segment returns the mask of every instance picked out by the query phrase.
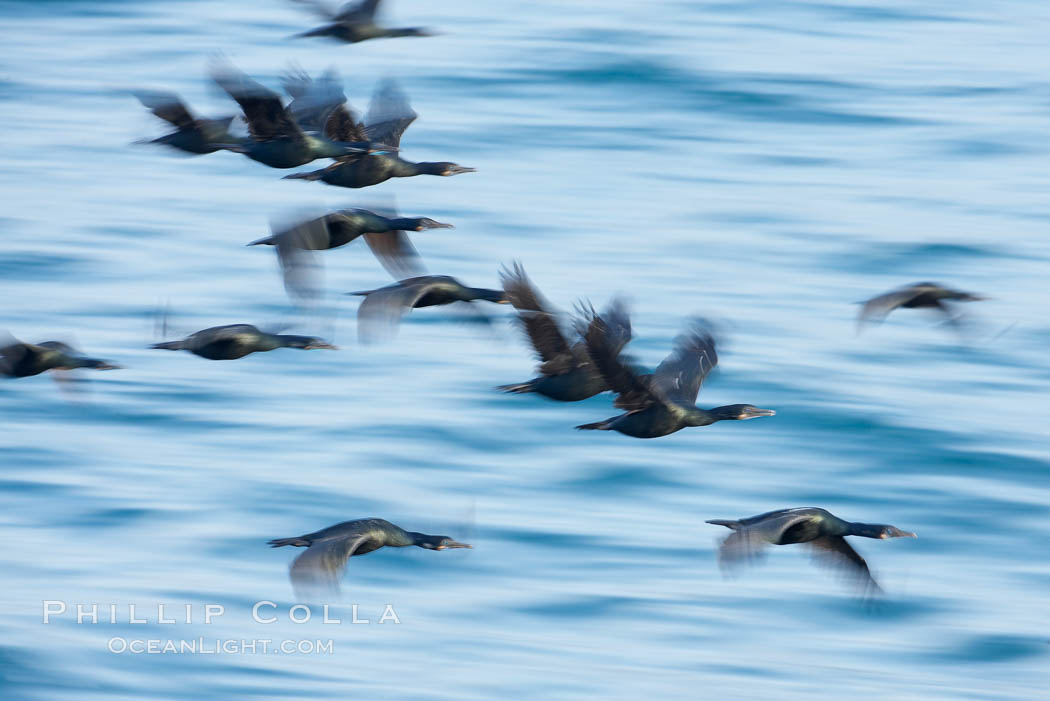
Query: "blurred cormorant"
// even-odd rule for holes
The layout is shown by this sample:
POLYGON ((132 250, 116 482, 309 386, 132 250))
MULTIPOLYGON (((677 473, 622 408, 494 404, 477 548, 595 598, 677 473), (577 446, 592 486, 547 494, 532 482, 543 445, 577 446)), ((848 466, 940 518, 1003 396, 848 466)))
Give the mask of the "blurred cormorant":
POLYGON ((381 183, 392 178, 426 175, 451 176, 476 170, 449 162, 411 162, 401 158, 397 153, 381 151, 380 145, 398 149, 404 132, 417 116, 410 106, 407 97, 393 80, 381 83, 374 95, 364 124, 358 123, 346 108, 338 109, 326 123, 326 136, 335 141, 367 141, 378 146, 372 153, 354 153, 338 158, 335 163, 321 170, 289 174, 284 179, 320 180, 331 185, 350 188, 362 188, 381 183))
POLYGON ((774 411, 745 404, 728 405, 705 410, 694 405, 703 380, 717 363, 715 341, 702 320, 694 320, 687 332, 676 339, 674 350, 650 375, 644 375, 620 361, 618 355, 621 345, 619 332, 612 328, 602 317, 595 315, 590 322, 585 335, 588 350, 593 361, 612 390, 618 395, 614 405, 628 412, 600 422, 576 426, 582 430, 614 430, 640 439, 664 436, 690 426, 704 426, 722 420, 742 420, 775 415, 774 411))
POLYGON ((883 539, 899 537, 917 537, 914 533, 903 531, 891 525, 858 523, 844 521, 822 508, 804 507, 779 510, 739 520, 708 520, 707 523, 724 526, 734 530, 719 547, 719 565, 726 571, 755 561, 763 555, 761 551, 764 546, 800 543, 807 543, 829 564, 847 569, 861 584, 867 593, 881 593, 865 561, 845 540, 845 536, 858 536, 883 539))
POLYGON ((243 109, 252 139, 242 144, 222 144, 222 148, 244 154, 252 159, 274 168, 290 168, 303 165, 319 158, 334 158, 350 154, 367 152, 373 145, 366 142, 347 143, 334 141, 304 131, 282 103, 279 95, 258 83, 228 63, 223 62, 213 65, 212 76, 218 85, 237 101, 243 109))
POLYGON ((255 352, 265 352, 280 348, 317 349, 336 349, 336 347, 318 338, 305 336, 267 333, 249 324, 236 324, 209 328, 196 332, 181 340, 153 344, 152 349, 185 350, 202 357, 212 360, 227 360, 238 359, 255 352))
MULTIPOLYGON (((560 401, 580 401, 607 390, 608 386, 594 365, 583 340, 575 338, 570 342, 559 322, 560 315, 533 285, 520 264, 515 263, 511 270, 505 270, 500 274, 507 299, 518 311, 517 319, 542 363, 538 367, 539 377, 526 382, 500 386, 499 390, 516 393, 535 393, 560 401)), ((622 300, 613 300, 603 317, 617 340, 618 348, 613 349, 618 353, 631 337, 630 320, 622 300)))
POLYGON ((290 577, 297 596, 306 597, 328 594, 338 594, 340 580, 350 557, 363 555, 384 547, 396 547, 417 546, 425 549, 440 550, 473 547, 456 541, 448 537, 407 531, 383 519, 368 518, 343 522, 313 533, 297 537, 273 539, 267 543, 275 548, 288 545, 308 548, 297 557, 290 567, 290 577))
POLYGON ((327 37, 349 43, 354 43, 377 38, 417 36, 433 36, 432 32, 421 28, 386 28, 375 23, 375 15, 381 0, 360 0, 356 2, 349 2, 336 9, 319 0, 292 0, 312 9, 325 20, 328 24, 294 36, 299 37, 327 37))
POLYGON ((881 323, 889 313, 898 308, 926 308, 935 310, 943 314, 949 323, 956 324, 960 318, 951 313, 951 308, 944 302, 949 301, 983 301, 984 297, 971 293, 953 290, 933 282, 922 282, 906 286, 868 300, 864 304, 858 316, 858 330, 866 323, 881 323))
POLYGON ((137 142, 163 144, 188 153, 197 154, 206 154, 225 149, 222 144, 237 144, 240 140, 229 133, 228 129, 234 117, 215 119, 195 118, 178 96, 173 93, 141 90, 133 92, 139 101, 155 115, 176 127, 176 131, 154 139, 137 142))
POLYGON ((86 357, 69 345, 58 341, 49 341, 36 344, 25 343, 8 336, 0 350, 0 374, 14 378, 34 376, 49 370, 93 369, 98 370, 120 369, 120 366, 101 360, 86 357))
POLYGON ((414 308, 452 304, 456 302, 471 302, 480 300, 503 304, 508 302, 503 290, 467 287, 454 278, 442 275, 427 275, 405 279, 388 286, 374 290, 353 292, 346 294, 366 296, 358 310, 358 332, 362 341, 368 342, 391 336, 403 316, 414 308))

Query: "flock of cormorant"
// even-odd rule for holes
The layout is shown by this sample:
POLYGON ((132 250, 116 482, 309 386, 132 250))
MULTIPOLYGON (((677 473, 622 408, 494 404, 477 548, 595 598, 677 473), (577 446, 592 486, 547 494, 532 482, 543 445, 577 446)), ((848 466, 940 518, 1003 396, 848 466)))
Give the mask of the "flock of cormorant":
MULTIPOLYGON (((622 353, 633 333, 624 301, 615 298, 602 313, 581 303, 571 319, 551 305, 535 287, 517 262, 502 271, 502 290, 470 287, 451 277, 427 274, 406 232, 453 227, 426 217, 401 217, 396 212, 347 209, 273 228, 271 235, 248 244, 274 246, 289 296, 300 305, 315 300, 322 292, 315 282, 316 252, 339 247, 361 236, 396 283, 378 289, 351 293, 365 297, 358 309, 358 336, 364 343, 391 336, 403 316, 415 308, 479 301, 510 304, 540 361, 535 379, 496 388, 509 393, 535 393, 556 401, 579 401, 610 390, 621 415, 576 427, 582 430, 615 431, 638 438, 658 438, 692 426, 773 416, 775 411, 741 403, 704 410, 694 405, 703 382, 718 362, 713 326, 702 318, 691 319, 667 358, 651 373, 636 366, 622 353)), ((363 121, 350 109, 338 75, 331 69, 318 79, 293 69, 282 81, 289 102, 218 57, 211 66, 211 77, 240 107, 248 136, 234 135, 235 117, 197 118, 174 93, 139 91, 134 94, 153 114, 171 124, 176 131, 148 141, 197 155, 231 150, 272 168, 294 168, 324 157, 335 161, 324 169, 284 176, 349 188, 363 188, 394 178, 421 175, 451 176, 475 171, 451 162, 410 162, 400 155, 402 135, 417 116, 403 91, 391 80, 380 82, 363 121)), ((847 522, 820 508, 791 508, 742 519, 707 521, 733 530, 719 548, 719 564, 725 571, 757 559, 766 544, 808 543, 820 555, 851 573, 869 595, 881 592, 862 557, 844 539, 851 535, 873 538, 916 537, 893 526, 847 522)), ((303 536, 271 540, 269 545, 307 547, 289 569, 296 595, 303 599, 334 595, 349 559, 385 547, 415 546, 435 550, 472 547, 447 537, 407 531, 380 518, 347 521, 303 536)), ((187 351, 210 360, 230 360, 279 348, 336 349, 321 338, 266 332, 246 323, 203 329, 183 339, 158 343, 152 348, 187 351)), ((380 0, 353 1, 337 9, 313 0, 292 0, 313 10, 328 23, 295 36, 328 38, 350 43, 385 37, 429 36, 431 32, 417 28, 388 29, 374 22, 380 0)), ((114 369, 120 366, 86 356, 63 342, 31 344, 9 338, 0 349, 0 375, 25 378, 51 370, 114 369)), ((896 308, 929 308, 943 314, 953 326, 959 322, 949 303, 981 300, 980 296, 924 281, 864 301, 857 323, 880 322, 896 308)))

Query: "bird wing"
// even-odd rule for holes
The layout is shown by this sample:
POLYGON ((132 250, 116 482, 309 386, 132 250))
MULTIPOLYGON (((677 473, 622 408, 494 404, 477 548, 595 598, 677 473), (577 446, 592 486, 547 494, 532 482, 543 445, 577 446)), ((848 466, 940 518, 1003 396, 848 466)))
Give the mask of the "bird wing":
POLYGON ((317 79, 313 79, 303 69, 293 66, 286 71, 282 78, 282 88, 294 98, 285 108, 302 130, 320 132, 325 131, 334 112, 346 111, 345 104, 347 100, 339 74, 334 68, 330 68, 317 79))
POLYGON ((330 140, 344 142, 365 142, 369 140, 369 135, 362 123, 357 121, 352 111, 344 105, 340 105, 333 108, 324 123, 324 133, 330 140))
POLYGON ((421 257, 412 243, 407 232, 399 230, 379 233, 365 233, 363 238, 381 265, 396 279, 402 279, 423 276, 427 273, 421 257))
POLYGON ((406 280, 368 293, 358 310, 358 326, 359 338, 364 342, 374 342, 392 337, 402 317, 431 289, 439 284, 427 278, 406 280))
POLYGON ((80 354, 79 351, 72 346, 63 342, 57 341, 46 341, 35 345, 41 348, 45 348, 58 351, 64 354, 74 356, 80 354))
POLYGON ((313 542, 292 564, 289 573, 296 597, 301 600, 311 601, 323 596, 338 597, 340 590, 340 580, 347 566, 349 559, 362 544, 370 538, 368 534, 340 538, 336 537, 313 542))
POLYGON ((651 389, 666 402, 694 405, 702 382, 718 362, 715 346, 715 338, 710 334, 708 323, 700 319, 695 319, 685 333, 676 338, 672 352, 654 371, 650 385, 651 389))
POLYGON ((239 104, 244 112, 251 136, 257 141, 264 141, 279 138, 304 139, 302 130, 284 107, 278 94, 270 90, 227 62, 221 62, 213 65, 211 72, 212 79, 239 104))
POLYGON ((330 244, 330 235, 327 215, 303 221, 273 235, 277 255, 286 291, 294 300, 305 301, 316 299, 321 295, 324 285, 324 274, 323 263, 315 251, 327 249, 330 244))
POLYGON ((505 269, 500 273, 503 288, 508 300, 519 312, 517 319, 542 363, 539 369, 543 375, 557 375, 569 372, 576 365, 576 359, 558 321, 559 313, 543 296, 531 282, 520 263, 515 262, 510 270, 505 269))
POLYGON ((743 566, 756 564, 763 559, 765 546, 778 543, 783 533, 788 529, 800 522, 813 517, 812 513, 785 510, 780 512, 772 512, 761 520, 748 523, 747 519, 737 522, 732 532, 724 539, 719 548, 718 557, 719 566, 723 573, 731 573, 743 566))
POLYGON ((874 579, 866 562, 842 536, 823 536, 808 542, 815 556, 819 563, 845 570, 850 578, 855 580, 862 590, 865 597, 881 594, 882 590, 874 579))
POLYGON ((216 327, 199 331, 191 335, 192 343, 194 348, 217 342, 225 342, 233 344, 252 344, 261 332, 254 326, 246 324, 234 324, 216 327))
POLYGON ((587 351, 599 372, 608 385, 617 395, 614 405, 628 411, 641 411, 662 399, 651 391, 648 377, 636 369, 621 361, 619 353, 624 344, 622 337, 623 329, 614 322, 596 314, 591 309, 591 316, 584 333, 587 351))
POLYGON ((344 3, 333 17, 334 20, 346 23, 360 23, 373 21, 381 0, 361 0, 344 3))
POLYGON ((411 108, 408 98, 395 80, 387 79, 379 83, 373 95, 365 121, 365 128, 369 141, 393 147, 399 147, 402 134, 418 116, 411 108))
POLYGON ((320 0, 290 0, 310 10, 311 10, 317 15, 322 18, 330 21, 336 18, 337 15, 340 14, 341 10, 337 10, 334 6, 320 0))
POLYGON ((874 323, 879 323, 891 312, 929 290, 920 284, 901 288, 882 295, 877 296, 866 301, 863 305, 858 316, 858 324, 869 322, 874 323))
POLYGON ((192 128, 195 124, 194 118, 187 108, 177 95, 168 92, 140 90, 134 92, 135 97, 156 116, 170 123, 180 129, 192 128))

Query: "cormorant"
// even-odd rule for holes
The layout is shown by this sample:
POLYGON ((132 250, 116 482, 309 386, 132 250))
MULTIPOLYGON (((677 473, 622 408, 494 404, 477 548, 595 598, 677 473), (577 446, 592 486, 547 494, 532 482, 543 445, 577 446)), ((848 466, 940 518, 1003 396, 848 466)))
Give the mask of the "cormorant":
POLYGON ((300 4, 308 6, 329 23, 294 37, 327 37, 349 43, 354 43, 377 38, 417 36, 432 36, 433 32, 420 28, 388 28, 377 25, 374 18, 381 0, 361 0, 357 2, 349 2, 336 9, 318 0, 293 0, 300 4))
POLYGON ((395 278, 410 276, 420 269, 419 257, 406 232, 440 228, 455 228, 451 225, 424 217, 399 217, 391 210, 388 216, 363 209, 345 209, 286 226, 271 224, 274 233, 247 245, 275 245, 286 289, 294 298, 307 299, 319 293, 311 268, 319 264, 311 251, 337 248, 362 236, 380 262, 395 278))
MULTIPOLYGON (((411 162, 403 159, 397 154, 379 149, 369 153, 353 153, 337 159, 335 163, 321 170, 289 174, 284 179, 320 180, 330 185, 351 188, 362 188, 381 183, 392 178, 426 175, 450 176, 463 173, 476 172, 474 168, 465 167, 449 162, 411 162)), ((339 109, 326 124, 326 136, 335 141, 365 141, 390 147, 394 150, 399 149, 402 135, 417 116, 410 106, 407 97, 393 80, 388 80, 379 85, 373 97, 364 124, 357 122, 346 108, 339 109)))
POLYGON ((456 302, 470 302, 481 300, 502 304, 508 301, 502 290, 467 287, 454 278, 442 275, 428 275, 401 280, 394 284, 374 290, 353 292, 346 294, 366 296, 358 310, 358 330, 360 339, 366 343, 393 335, 401 318, 413 308, 452 304, 456 302))
POLYGON ((425 549, 440 550, 459 548, 473 548, 469 544, 457 542, 446 536, 425 534, 407 531, 385 520, 377 518, 367 518, 343 522, 313 533, 297 537, 273 539, 267 543, 274 548, 288 545, 307 548, 290 566, 290 577, 297 597, 303 598, 323 594, 338 594, 340 580, 346 568, 350 557, 363 555, 384 547, 396 547, 417 546, 425 549))
POLYGON ((49 370, 59 370, 88 369, 101 370, 120 369, 121 366, 102 360, 86 357, 69 345, 56 341, 49 341, 38 344, 25 343, 8 336, 3 347, 0 347, 0 374, 13 378, 34 376, 49 370))
POLYGON ((152 345, 153 349, 178 350, 186 350, 201 357, 213 360, 227 360, 238 359, 254 352, 265 352, 279 348, 318 349, 337 349, 336 347, 318 338, 305 336, 267 333, 249 324, 236 324, 209 328, 194 333, 182 340, 159 343, 152 345))
POLYGON ((858 316, 858 332, 865 323, 881 323, 889 313, 898 308, 924 308, 933 309, 943 314, 951 324, 956 324, 960 318, 952 314, 949 306, 944 303, 948 301, 959 301, 964 302, 985 300, 987 298, 971 293, 949 289, 939 284, 930 282, 922 282, 906 286, 868 300, 864 304, 858 316))
MULTIPOLYGON (((582 339, 575 338, 570 342, 559 322, 559 314, 532 284, 520 264, 515 264, 511 270, 502 270, 501 277, 507 299, 518 311, 517 320, 526 334, 541 362, 538 369, 540 376, 527 382, 498 386, 499 390, 516 393, 537 393, 557 401, 579 401, 608 390, 608 386, 592 362, 585 343, 582 339)), ((613 349, 617 354, 631 338, 630 320, 622 300, 613 300, 603 317, 616 340, 613 349)))
POLYGON ((244 154, 252 159, 274 168, 290 168, 300 166, 319 158, 334 158, 354 153, 363 153, 372 148, 372 144, 365 142, 346 143, 333 141, 304 131, 282 103, 278 94, 266 88, 228 63, 217 63, 212 70, 212 77, 219 86, 238 102, 244 112, 252 139, 242 144, 221 144, 222 148, 244 154))
POLYGON ((844 521, 822 508, 804 507, 778 510, 739 520, 708 520, 707 523, 724 526, 734 530, 719 547, 719 565, 726 571, 755 561, 763 555, 761 549, 767 545, 781 545, 797 543, 807 543, 830 564, 846 568, 862 585, 866 592, 882 593, 872 576, 866 562, 845 540, 845 536, 859 536, 882 539, 901 537, 917 537, 914 533, 903 531, 891 525, 858 523, 844 521))
POLYGON ((610 388, 618 395, 614 405, 628 412, 599 422, 577 426, 580 430, 614 430, 640 439, 664 436, 690 426, 704 426, 722 420, 742 420, 774 415, 775 411, 744 404, 727 405, 706 410, 694 406, 702 381, 717 363, 715 341, 702 320, 694 320, 687 332, 676 339, 674 350, 651 375, 644 375, 620 361, 618 353, 621 346, 619 333, 600 316, 594 316, 587 329, 585 337, 589 354, 610 388))
POLYGON ((234 117, 215 119, 195 118, 178 96, 172 93, 153 91, 135 91, 134 96, 155 115, 176 127, 176 131, 151 140, 146 140, 136 143, 152 143, 163 144, 188 153, 197 154, 207 154, 223 149, 223 144, 238 144, 240 140, 229 133, 228 129, 234 117))

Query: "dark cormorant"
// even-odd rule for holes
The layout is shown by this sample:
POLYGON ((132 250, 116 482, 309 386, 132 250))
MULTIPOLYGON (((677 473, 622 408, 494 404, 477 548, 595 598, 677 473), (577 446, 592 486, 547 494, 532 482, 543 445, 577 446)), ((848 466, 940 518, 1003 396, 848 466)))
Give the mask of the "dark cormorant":
POLYGON ((440 550, 459 548, 473 548, 468 544, 457 542, 446 536, 432 535, 407 531, 383 519, 368 518, 343 522, 313 533, 297 537, 273 539, 267 543, 275 548, 288 545, 308 548, 290 566, 290 577, 297 597, 308 597, 323 594, 338 594, 340 580, 347 566, 350 557, 363 555, 384 547, 396 547, 417 546, 425 549, 440 550))
POLYGON ((293 298, 306 301, 320 293, 315 268, 320 265, 312 251, 336 248, 362 236, 380 262, 394 277, 407 277, 418 273, 422 266, 418 263, 419 257, 406 232, 440 228, 455 228, 451 225, 424 217, 400 217, 392 210, 380 214, 364 209, 345 209, 289 225, 272 224, 273 235, 252 242, 248 245, 275 245, 286 289, 293 298))
POLYGON ((49 370, 93 369, 100 370, 120 369, 120 366, 102 360, 85 357, 72 347, 64 343, 56 341, 49 341, 38 344, 31 344, 22 342, 9 336, 0 349, 0 374, 13 378, 34 376, 49 370))
POLYGON ((728 405, 705 410, 694 405, 703 380, 717 363, 714 339, 702 320, 694 320, 688 331, 676 339, 674 350, 651 375, 644 375, 620 361, 618 354, 621 346, 619 333, 600 316, 594 316, 587 329, 585 337, 590 356, 611 389, 618 395, 614 405, 628 412, 600 422, 576 426, 582 430, 613 430, 639 438, 652 438, 667 435, 689 426, 704 426, 722 420, 742 420, 775 415, 774 411, 745 404, 728 405))
POLYGON ((480 300, 503 304, 508 301, 502 290, 467 287, 454 278, 442 275, 428 275, 401 280, 394 284, 374 290, 353 292, 346 294, 366 296, 358 310, 358 329, 360 340, 367 342, 378 340, 393 335, 401 318, 413 308, 443 305, 459 302, 471 302, 480 300))
MULTIPOLYGON (((371 153, 354 153, 337 159, 335 163, 321 170, 287 175, 284 179, 320 180, 331 185, 350 188, 362 188, 381 183, 392 178, 426 175, 450 176, 463 173, 476 172, 474 168, 465 167, 449 162, 411 162, 403 159, 396 153, 379 150, 371 153)), ((398 149, 403 132, 418 116, 410 107, 407 97, 393 80, 381 83, 374 95, 364 124, 357 122, 346 108, 338 110, 326 124, 327 138, 337 141, 365 141, 398 149)))
POLYGON ((891 525, 858 523, 844 521, 822 508, 804 507, 779 510, 739 520, 707 520, 711 524, 724 526, 734 531, 722 543, 719 550, 719 563, 724 571, 756 561, 762 556, 761 549, 767 545, 781 545, 797 543, 807 543, 830 564, 846 568, 862 585, 867 593, 881 593, 865 561, 845 540, 845 536, 858 536, 883 539, 899 537, 917 537, 914 533, 903 531, 891 525))
MULTIPOLYGON (((512 269, 501 273, 504 291, 508 300, 519 312, 517 318, 541 361, 538 370, 540 376, 524 383, 499 386, 498 390, 517 393, 536 393, 560 401, 580 401, 607 390, 608 386, 592 362, 584 341, 575 338, 570 342, 559 322, 559 314, 532 284, 520 264, 515 264, 512 269)), ((618 353, 631 337, 630 320, 622 300, 614 300, 603 316, 606 323, 615 337, 617 346, 614 350, 618 353)))
POLYGON ((240 140, 229 133, 228 129, 234 117, 215 119, 195 118, 178 96, 172 93, 152 91, 135 91, 134 96, 155 115, 176 127, 176 131, 154 139, 137 142, 163 144, 188 153, 197 154, 207 154, 223 149, 223 144, 237 144, 240 140))
POLYGON ((304 131, 282 103, 279 95, 261 85, 228 63, 217 63, 212 70, 212 77, 243 109, 252 139, 243 144, 223 144, 222 148, 244 154, 252 159, 274 168, 290 168, 300 166, 319 158, 334 158, 354 153, 363 153, 372 148, 372 144, 364 142, 347 143, 333 141, 304 131))
POLYGON ((361 0, 357 2, 349 2, 336 9, 318 0, 292 0, 300 4, 308 6, 329 23, 325 25, 294 36, 299 37, 327 37, 349 43, 353 43, 379 38, 417 36, 432 36, 433 32, 420 28, 388 28, 377 25, 374 18, 381 0, 361 0))
POLYGON ((152 349, 185 350, 202 357, 212 360, 227 360, 238 359, 255 352, 265 352, 280 348, 317 349, 337 349, 336 347, 318 338, 305 336, 267 333, 249 324, 236 324, 209 328, 196 332, 182 340, 153 344, 152 349))
POLYGON ((950 307, 944 303, 948 301, 983 301, 984 297, 971 293, 953 290, 933 282, 922 282, 906 286, 868 300, 864 303, 858 317, 858 330, 866 323, 881 323, 888 314, 898 308, 926 308, 935 310, 943 314, 949 323, 956 324, 960 318, 952 314, 950 307))

